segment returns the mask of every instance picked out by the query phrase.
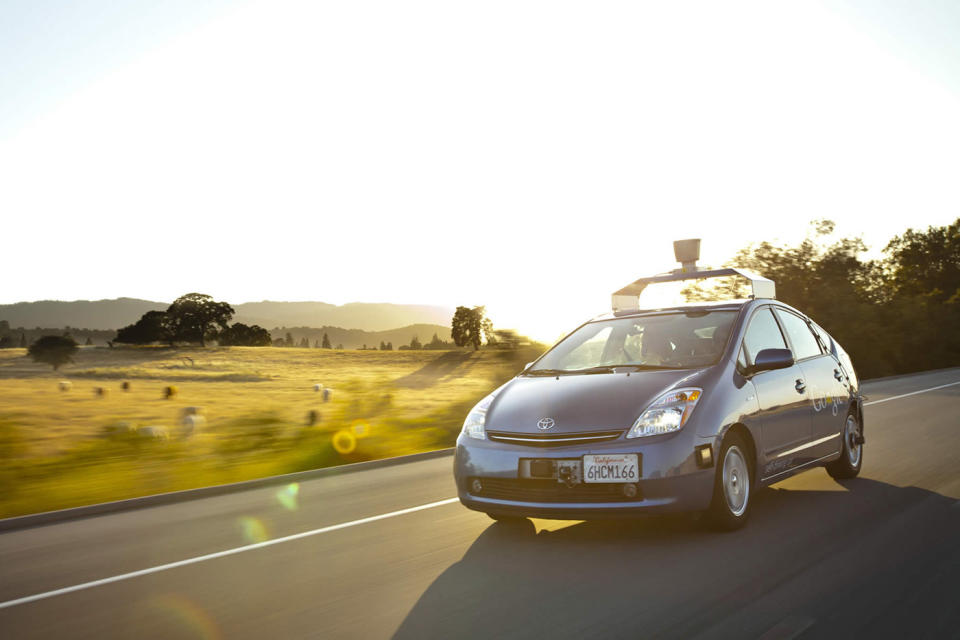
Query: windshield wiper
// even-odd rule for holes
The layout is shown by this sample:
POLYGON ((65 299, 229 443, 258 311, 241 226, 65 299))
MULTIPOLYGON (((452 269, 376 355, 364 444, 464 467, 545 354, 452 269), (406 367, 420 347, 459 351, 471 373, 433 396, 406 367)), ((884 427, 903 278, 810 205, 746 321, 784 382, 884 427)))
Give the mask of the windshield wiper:
POLYGON ((567 375, 576 372, 571 370, 547 369, 536 369, 532 370, 527 370, 523 372, 523 375, 538 376, 548 376, 567 375))
POLYGON ((664 370, 677 369, 680 367, 674 367, 658 365, 638 364, 619 364, 617 365, 604 365, 579 369, 566 370, 552 369, 542 369, 530 370, 523 373, 526 375, 538 375, 545 376, 591 374, 613 373, 620 369, 630 369, 634 371, 649 370, 664 370))
POLYGON ((673 367, 660 365, 642 364, 618 364, 616 365, 605 365, 575 370, 576 373, 612 373, 619 369, 630 369, 634 371, 651 370, 661 370, 676 369, 679 367, 673 367))

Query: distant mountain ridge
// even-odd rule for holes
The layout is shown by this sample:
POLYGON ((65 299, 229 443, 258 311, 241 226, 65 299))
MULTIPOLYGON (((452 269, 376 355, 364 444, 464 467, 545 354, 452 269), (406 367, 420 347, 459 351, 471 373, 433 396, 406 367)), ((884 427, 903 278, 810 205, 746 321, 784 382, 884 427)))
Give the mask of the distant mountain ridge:
MULTIPOLYGON (((262 301, 232 305, 235 311, 234 322, 259 325, 267 329, 282 327, 338 327, 374 332, 391 330, 412 325, 434 325, 449 326, 454 309, 439 306, 380 303, 351 303, 340 305, 318 302, 292 302, 262 301)), ((11 328, 60 327, 112 330, 134 323, 147 311, 167 309, 169 303, 130 298, 91 301, 39 301, 0 305, 0 320, 7 320, 11 328)))
POLYGON ((419 305, 401 305, 386 303, 349 303, 339 306, 321 302, 285 302, 263 301, 232 305, 236 313, 234 321, 258 325, 270 329, 280 326, 297 327, 322 327, 327 326, 368 331, 384 331, 417 324, 450 325, 454 309, 437 306, 419 305))

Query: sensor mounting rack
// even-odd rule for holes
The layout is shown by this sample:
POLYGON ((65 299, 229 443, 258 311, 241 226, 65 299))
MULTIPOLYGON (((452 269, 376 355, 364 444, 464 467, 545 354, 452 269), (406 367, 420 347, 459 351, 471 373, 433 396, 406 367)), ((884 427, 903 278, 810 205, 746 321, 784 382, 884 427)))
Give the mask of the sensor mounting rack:
POLYGON ((694 266, 693 270, 680 269, 667 273, 639 279, 612 294, 612 308, 614 313, 631 311, 639 309, 639 296, 648 285, 652 284, 731 276, 741 276, 749 281, 752 291, 752 298, 775 298, 775 283, 771 280, 746 270, 737 268, 728 268, 709 270, 697 270, 694 266))

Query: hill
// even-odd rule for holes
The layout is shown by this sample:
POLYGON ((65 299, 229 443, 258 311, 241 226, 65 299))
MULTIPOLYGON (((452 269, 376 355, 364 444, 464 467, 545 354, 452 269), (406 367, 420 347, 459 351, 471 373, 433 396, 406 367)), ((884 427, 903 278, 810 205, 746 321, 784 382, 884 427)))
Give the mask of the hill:
MULTIPOLYGON (((448 325, 454 311, 450 308, 422 305, 402 305, 383 303, 351 303, 339 306, 321 302, 285 302, 263 301, 232 305, 236 313, 234 321, 259 325, 269 329, 280 327, 342 327, 378 332, 414 324, 448 325)), ((11 328, 59 327, 84 328, 94 330, 114 330, 133 323, 149 310, 166 310, 170 303, 130 298, 120 298, 109 300, 85 301, 39 301, 0 305, 0 320, 7 320, 11 328)))
POLYGON ((69 327, 108 330, 113 330, 135 322, 145 313, 152 310, 165 310, 170 304, 132 298, 117 298, 119 299, 88 301, 84 300, 72 301, 55 301, 49 300, 0 305, 0 320, 6 320, 12 328, 56 327, 60 328, 69 327))

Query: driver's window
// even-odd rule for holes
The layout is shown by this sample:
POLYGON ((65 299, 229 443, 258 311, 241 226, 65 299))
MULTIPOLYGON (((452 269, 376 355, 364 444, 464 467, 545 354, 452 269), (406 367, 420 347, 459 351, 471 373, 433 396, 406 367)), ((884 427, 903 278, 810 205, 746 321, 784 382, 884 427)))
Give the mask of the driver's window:
POLYGON ((746 352, 749 364, 753 366, 756 355, 763 349, 774 348, 785 349, 787 346, 780 329, 769 306, 757 311, 751 320, 743 341, 743 346, 746 352))

